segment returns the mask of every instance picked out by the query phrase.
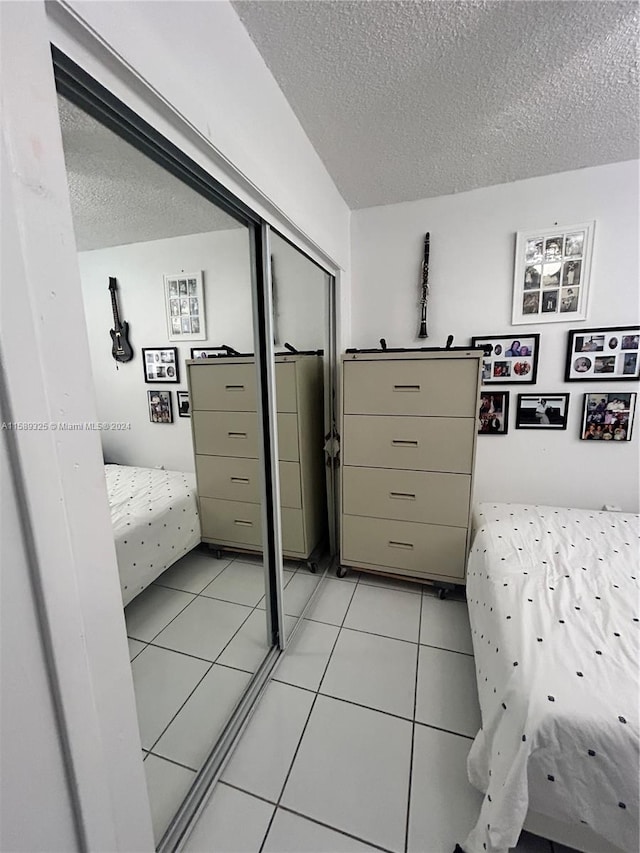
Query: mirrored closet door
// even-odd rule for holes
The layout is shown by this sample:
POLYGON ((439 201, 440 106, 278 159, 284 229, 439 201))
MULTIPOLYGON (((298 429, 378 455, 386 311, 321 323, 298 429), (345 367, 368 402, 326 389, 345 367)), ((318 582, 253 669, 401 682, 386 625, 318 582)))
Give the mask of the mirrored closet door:
POLYGON ((263 558, 264 491, 266 482, 255 353, 259 348, 254 330, 252 295, 259 274, 254 225, 190 187, 66 97, 59 96, 59 110, 99 419, 110 427, 101 432, 106 479, 129 646, 144 765, 157 845, 278 638, 274 595, 276 572, 263 558))
POLYGON ((95 394, 100 421, 105 474, 130 655, 142 750, 156 844, 161 851, 175 849, 221 769, 294 629, 313 614, 313 598, 335 552, 334 451, 335 352, 334 279, 54 47, 54 67, 95 394))
POLYGON ((308 604, 330 560, 329 507, 327 484, 327 462, 331 462, 324 452, 325 438, 330 426, 329 402, 331 398, 329 303, 331 279, 328 273, 272 228, 269 237, 273 303, 273 331, 275 355, 276 403, 278 415, 279 463, 284 571, 283 605, 285 617, 285 633, 289 633, 308 604))

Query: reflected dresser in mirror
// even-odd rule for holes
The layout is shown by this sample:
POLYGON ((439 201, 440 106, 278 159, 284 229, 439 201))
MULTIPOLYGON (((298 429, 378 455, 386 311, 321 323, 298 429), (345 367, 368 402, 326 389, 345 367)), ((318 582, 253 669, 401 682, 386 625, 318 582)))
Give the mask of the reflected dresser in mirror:
MULTIPOLYGON (((221 357, 191 360, 187 364, 198 497, 203 541, 220 550, 262 553, 261 485, 260 481, 256 367, 253 356, 221 357)), ((278 444, 283 553, 285 557, 305 561, 314 569, 314 555, 326 532, 326 495, 323 444, 323 362, 320 354, 276 355, 275 363, 278 444)))

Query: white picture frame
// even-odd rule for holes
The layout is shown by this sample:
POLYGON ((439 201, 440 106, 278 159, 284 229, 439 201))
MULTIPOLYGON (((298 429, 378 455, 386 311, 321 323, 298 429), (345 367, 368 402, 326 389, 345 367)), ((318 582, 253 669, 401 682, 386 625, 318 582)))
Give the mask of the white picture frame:
POLYGON ((164 300, 168 339, 172 341, 193 341, 206 340, 206 322, 202 272, 182 273, 163 275, 164 289, 164 300))
POLYGON ((537 325, 542 323, 583 321, 588 319, 591 271, 595 228, 595 220, 570 225, 554 226, 545 229, 517 232, 513 292, 512 325, 537 325))

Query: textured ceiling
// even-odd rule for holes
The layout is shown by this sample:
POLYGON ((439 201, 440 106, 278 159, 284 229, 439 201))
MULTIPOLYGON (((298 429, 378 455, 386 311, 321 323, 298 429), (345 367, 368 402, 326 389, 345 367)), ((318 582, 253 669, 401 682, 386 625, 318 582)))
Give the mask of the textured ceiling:
POLYGON ((332 2, 236 0, 234 7, 348 204, 356 208, 442 195, 525 178, 638 157, 638 3, 591 0, 500 0, 491 2, 346 0, 332 2))
POLYGON ((59 97, 58 102, 77 248, 81 251, 198 233, 242 227, 239 223, 66 99, 59 97))

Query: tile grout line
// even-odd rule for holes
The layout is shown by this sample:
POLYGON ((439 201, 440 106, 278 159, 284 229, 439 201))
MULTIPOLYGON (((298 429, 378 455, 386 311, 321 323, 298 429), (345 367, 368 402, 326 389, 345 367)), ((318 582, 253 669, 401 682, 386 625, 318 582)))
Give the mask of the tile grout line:
POLYGON ((475 735, 469 735, 440 727, 433 724, 423 722, 416 720, 415 723, 416 725, 457 736, 472 741, 475 739, 475 735))
POLYGON ((309 816, 295 810, 287 806, 279 806, 280 809, 289 813, 297 816, 306 820, 357 841, 369 847, 382 851, 382 853, 392 853, 392 851, 380 845, 364 839, 351 833, 309 816))
MULTIPOLYGON (((231 782, 220 780, 219 784, 223 785, 264 803, 274 807, 274 817, 278 809, 294 815, 319 826, 323 827, 357 841, 369 847, 382 851, 382 853, 394 853, 389 849, 373 843, 353 834, 332 826, 331 825, 296 810, 288 806, 280 805, 275 801, 247 790, 231 782)), ((266 835, 268 835, 268 829, 266 835)))
MULTIPOLYGON (((299 739, 278 797, 277 803, 266 830, 261 844, 258 853, 262 853, 268 836, 279 807, 301 745, 319 695, 319 691, 325 676, 342 629, 341 624, 335 639, 330 653, 312 702, 299 739)), ((343 625, 354 597, 358 583, 353 584, 353 591, 344 615, 342 622, 343 625)))
POLYGON ((275 807, 277 805, 275 801, 256 793, 249 791, 234 783, 220 779, 216 786, 218 785, 223 785, 266 803, 275 807))
MULTIPOLYGON (((370 635, 386 639, 389 639, 414 645, 419 644, 414 641, 386 634, 382 634, 372 631, 368 631, 364 629, 348 626, 344 626, 345 630, 353 631, 370 635)), ((474 654, 441 646, 437 646, 429 643, 418 643, 421 645, 440 650, 470 657, 474 654)), ((305 617, 310 621, 335 627, 341 627, 335 625, 335 623, 326 622, 321 620, 305 617)))
MULTIPOLYGON (((130 637, 131 639, 135 639, 141 642, 145 642, 149 644, 155 640, 160 633, 166 628, 182 613, 195 601, 198 596, 192 593, 187 593, 192 596, 192 600, 190 601, 175 614, 169 621, 149 640, 141 640, 137 637, 130 637)), ((125 617, 125 628, 126 626, 126 615, 125 617)), ((181 591, 174 590, 174 591, 181 592, 181 591)), ((127 632, 127 636, 129 636, 128 631, 127 632)))
POLYGON ((423 603, 423 595, 421 594, 418 628, 418 640, 416 654, 416 671, 414 689, 414 696, 412 722, 408 788, 407 795, 407 804, 405 830, 405 835, 404 852, 408 853, 410 822, 412 783, 413 763, 414 759, 416 715, 419 671, 421 627, 422 625, 423 603))
MULTIPOLYGON (((412 722, 412 717, 404 717, 398 714, 360 703, 341 697, 319 691, 274 677, 273 681, 310 693, 317 693, 321 696, 339 702, 367 710, 405 722, 412 722)), ((440 727, 433 724, 415 720, 416 725, 450 734, 468 739, 473 740, 475 736, 469 735, 440 727)))
POLYGON ((153 752, 153 750, 148 750, 146 755, 151 755, 154 757, 195 773, 199 772, 194 768, 190 766, 160 754, 153 752))
POLYGON ((173 722, 192 696, 193 696, 204 680, 215 664, 211 663, 202 676, 179 707, 168 723, 153 743, 151 747, 149 747, 148 752, 152 752, 173 722))
MULTIPOLYGON (((200 656, 161 645, 154 642, 149 642, 145 647, 151 646, 153 648, 159 649, 194 660, 200 661, 206 663, 212 664, 248 674, 253 675, 252 671, 244 669, 240 667, 217 662, 217 659, 213 661, 208 658, 204 658, 200 656)), ((141 654, 143 650, 138 654, 141 654)))

